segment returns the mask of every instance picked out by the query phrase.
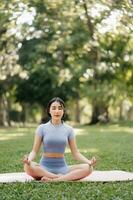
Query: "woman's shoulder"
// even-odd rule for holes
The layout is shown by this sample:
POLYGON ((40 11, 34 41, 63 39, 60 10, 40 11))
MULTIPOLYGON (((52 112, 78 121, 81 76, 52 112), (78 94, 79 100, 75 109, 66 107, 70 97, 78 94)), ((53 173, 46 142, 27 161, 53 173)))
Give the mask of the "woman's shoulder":
POLYGON ((37 132, 35 133, 41 135, 39 136, 44 136, 47 129, 48 129, 49 125, 48 121, 47 123, 43 123, 38 125, 35 132, 37 132))
POLYGON ((64 127, 68 129, 69 130, 73 130, 73 127, 70 125, 64 122, 63 123, 64 127))
POLYGON ((75 135, 73 127, 71 125, 64 123, 65 128, 67 131, 68 139, 71 139, 75 137, 75 135))
POLYGON ((48 127, 49 125, 49 121, 45 123, 41 123, 37 126, 40 127, 44 128, 42 127, 48 127))

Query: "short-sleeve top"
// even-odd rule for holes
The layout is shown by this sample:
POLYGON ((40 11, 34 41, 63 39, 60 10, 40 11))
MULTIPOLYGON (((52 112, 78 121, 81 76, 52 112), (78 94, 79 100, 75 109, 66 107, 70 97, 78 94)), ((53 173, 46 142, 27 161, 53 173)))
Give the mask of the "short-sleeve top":
POLYGON ((65 123, 66 122, 62 122, 62 123, 58 125, 54 125, 50 122, 52 121, 48 121, 47 123, 39 125, 36 130, 36 134, 40 136, 42 140, 43 144, 43 151, 45 152, 60 153, 64 153, 65 151, 66 145, 67 145, 69 140, 73 139, 75 136, 73 128, 65 123))

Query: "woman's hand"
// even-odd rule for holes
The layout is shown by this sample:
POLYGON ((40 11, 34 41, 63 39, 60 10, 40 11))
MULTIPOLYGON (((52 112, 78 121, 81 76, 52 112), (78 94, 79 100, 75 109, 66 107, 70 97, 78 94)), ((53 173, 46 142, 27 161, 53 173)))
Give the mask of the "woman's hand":
POLYGON ((89 160, 88 164, 92 166, 96 166, 95 165, 97 161, 95 157, 92 157, 91 160, 89 160))
POLYGON ((30 165, 30 161, 28 160, 28 156, 30 156, 26 154, 25 156, 24 154, 23 163, 26 164, 30 165))

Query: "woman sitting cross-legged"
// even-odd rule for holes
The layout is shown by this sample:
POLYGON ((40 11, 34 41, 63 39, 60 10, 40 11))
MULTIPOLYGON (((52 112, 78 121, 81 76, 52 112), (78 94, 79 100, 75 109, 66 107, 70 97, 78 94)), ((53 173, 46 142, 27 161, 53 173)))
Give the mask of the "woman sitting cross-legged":
POLYGON ((89 160, 79 152, 76 143, 75 135, 72 127, 66 124, 62 119, 65 113, 65 106, 63 100, 58 97, 54 97, 49 103, 47 108, 47 112, 51 119, 46 123, 42 124, 37 127, 34 142, 33 148, 29 155, 26 155, 23 160, 24 164, 24 169, 26 173, 30 175, 36 179, 40 179, 43 181, 72 181, 81 179, 87 176, 92 173, 93 167, 95 165, 96 161, 95 157, 89 160), (69 166, 66 162, 64 156, 65 148, 68 142, 72 155, 76 160, 81 161, 82 164, 78 164, 69 166), (39 164, 33 162, 40 148, 41 144, 43 144, 44 153, 43 154, 39 164))

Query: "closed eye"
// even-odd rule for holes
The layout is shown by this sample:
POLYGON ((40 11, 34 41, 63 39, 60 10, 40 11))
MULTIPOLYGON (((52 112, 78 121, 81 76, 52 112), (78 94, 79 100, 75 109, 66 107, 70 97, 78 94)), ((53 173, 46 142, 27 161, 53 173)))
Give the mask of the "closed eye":
POLYGON ((62 110, 63 110, 62 106, 57 106, 59 107, 53 106, 52 105, 52 110, 57 110, 55 109, 62 110))

